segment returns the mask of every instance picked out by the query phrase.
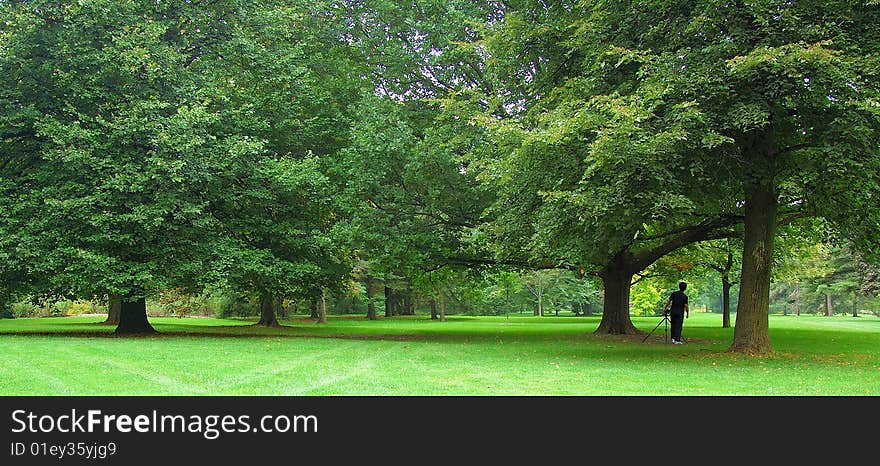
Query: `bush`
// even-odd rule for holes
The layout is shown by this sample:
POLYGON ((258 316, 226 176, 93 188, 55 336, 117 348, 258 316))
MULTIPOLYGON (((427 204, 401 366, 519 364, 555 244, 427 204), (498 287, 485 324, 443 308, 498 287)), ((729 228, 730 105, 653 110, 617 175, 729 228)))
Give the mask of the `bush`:
POLYGON ((98 310, 98 305, 93 301, 81 301, 72 301, 66 310, 66 315, 76 315, 89 314, 102 313, 106 311, 106 309, 98 310))
POLYGON ((39 317, 40 315, 40 308, 31 302, 29 301, 19 301, 12 304, 12 312, 16 318, 39 317))
POLYGON ((153 313, 160 316, 167 316, 182 317, 194 315, 210 315, 208 299, 203 296, 192 296, 184 293, 180 290, 176 289, 170 289, 161 293, 155 301, 155 310, 153 313))
POLYGON ((216 293, 209 300, 208 307, 213 309, 216 317, 220 318, 243 317, 259 315, 260 309, 257 300, 246 295, 241 296, 231 293, 216 293))
POLYGON ((50 316, 54 317, 63 316, 67 315, 73 304, 72 301, 66 300, 60 300, 47 307, 50 316))

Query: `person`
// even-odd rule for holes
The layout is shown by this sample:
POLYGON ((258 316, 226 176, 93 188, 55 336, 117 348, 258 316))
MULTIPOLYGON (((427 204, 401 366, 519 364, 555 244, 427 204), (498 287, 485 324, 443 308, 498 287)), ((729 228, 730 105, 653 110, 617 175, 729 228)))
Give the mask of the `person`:
POLYGON ((683 321, 685 317, 689 318, 689 312, 688 297, 684 292, 688 285, 683 281, 679 283, 679 290, 671 294, 666 303, 663 309, 663 316, 670 315, 671 325, 671 336, 673 344, 682 344, 681 340, 683 321))

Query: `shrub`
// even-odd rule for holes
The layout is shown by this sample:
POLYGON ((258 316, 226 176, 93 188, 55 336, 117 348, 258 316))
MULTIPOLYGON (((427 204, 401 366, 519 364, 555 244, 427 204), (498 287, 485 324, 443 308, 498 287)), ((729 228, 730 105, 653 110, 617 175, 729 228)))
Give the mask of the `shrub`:
POLYGON ((36 317, 40 316, 40 308, 29 301, 19 301, 13 303, 11 309, 15 317, 21 318, 32 317, 36 317))
POLYGON ((256 299, 247 295, 237 295, 233 293, 216 293, 210 298, 208 307, 213 309, 217 318, 242 317, 259 315, 259 304, 256 299))
POLYGON ((49 315, 54 317, 63 316, 67 315, 73 304, 73 302, 68 300, 59 300, 54 303, 50 306, 48 308, 49 315))

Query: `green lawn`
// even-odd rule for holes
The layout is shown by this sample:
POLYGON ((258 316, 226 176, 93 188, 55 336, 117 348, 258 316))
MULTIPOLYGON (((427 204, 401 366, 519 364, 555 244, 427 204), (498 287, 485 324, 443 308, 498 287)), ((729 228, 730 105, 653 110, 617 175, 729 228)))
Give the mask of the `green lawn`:
MULTIPOLYGON (((112 328, 95 324, 100 318, 57 318, 0 320, 0 395, 874 395, 880 395, 880 319, 873 317, 770 316, 773 355, 760 358, 725 353, 734 330, 721 328, 719 314, 694 314, 685 324, 686 345, 663 345, 662 326, 648 344, 640 339, 592 336, 600 318, 512 317, 508 323, 504 318, 454 316, 444 323, 431 321, 422 316, 367 321, 361 317, 332 316, 326 326, 299 319, 277 329, 256 328, 241 320, 156 318, 150 320, 161 334, 154 337, 124 338, 110 336, 112 328)), ((649 332, 660 318, 633 317, 637 326, 649 332)))

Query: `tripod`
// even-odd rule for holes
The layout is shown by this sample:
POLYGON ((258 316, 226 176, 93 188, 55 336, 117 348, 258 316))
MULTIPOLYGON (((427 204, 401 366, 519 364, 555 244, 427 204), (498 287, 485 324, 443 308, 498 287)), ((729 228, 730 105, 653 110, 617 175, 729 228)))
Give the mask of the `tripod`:
POLYGON ((668 331, 669 319, 668 314, 664 313, 663 318, 654 328, 651 332, 650 331, 643 340, 643 344, 657 329, 661 324, 665 324, 664 327, 664 342, 668 342, 668 331))

